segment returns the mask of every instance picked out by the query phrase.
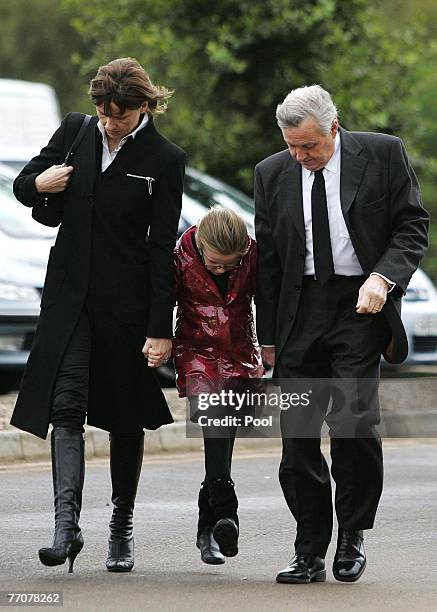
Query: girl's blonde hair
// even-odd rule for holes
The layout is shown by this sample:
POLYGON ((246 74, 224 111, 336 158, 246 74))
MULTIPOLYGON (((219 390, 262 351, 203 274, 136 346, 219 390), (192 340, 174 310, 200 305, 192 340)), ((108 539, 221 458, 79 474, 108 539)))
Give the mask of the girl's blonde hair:
POLYGON ((223 255, 238 254, 243 255, 247 249, 248 235, 246 226, 244 221, 237 213, 232 210, 218 206, 213 206, 198 223, 195 235, 196 243, 199 249, 208 248, 223 255))

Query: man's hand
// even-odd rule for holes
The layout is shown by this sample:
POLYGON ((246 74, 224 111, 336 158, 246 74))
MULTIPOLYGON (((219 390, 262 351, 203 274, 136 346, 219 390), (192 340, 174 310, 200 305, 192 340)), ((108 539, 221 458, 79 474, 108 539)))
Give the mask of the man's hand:
POLYGON ((36 190, 40 193, 58 193, 63 192, 67 188, 70 177, 74 169, 73 166, 54 165, 49 168, 37 176, 35 180, 35 184, 36 190))
POLYGON ((171 355, 172 349, 172 340, 166 338, 162 339, 158 338, 147 338, 142 351, 144 355, 148 360, 148 366, 154 368, 158 367, 167 362, 171 355))
POLYGON ((386 301, 389 285, 384 279, 376 275, 371 275, 360 288, 358 300, 356 306, 356 312, 359 314, 374 314, 381 311, 386 301))
POLYGON ((274 367, 275 363, 275 347, 273 346, 271 347, 261 347, 261 355, 263 363, 264 363, 271 367, 274 367))

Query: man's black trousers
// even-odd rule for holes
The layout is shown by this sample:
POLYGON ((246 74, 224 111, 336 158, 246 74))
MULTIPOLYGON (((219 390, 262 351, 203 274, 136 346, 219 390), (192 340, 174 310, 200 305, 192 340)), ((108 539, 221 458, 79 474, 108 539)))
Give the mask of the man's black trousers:
MULTIPOLYGON (((333 379, 332 384, 347 378, 356 392, 355 405, 336 412, 336 392, 331 394, 332 404, 326 418, 330 431, 332 475, 336 485, 335 506, 339 527, 349 530, 372 529, 383 485, 383 465, 381 439, 375 428, 379 420, 379 404, 377 390, 381 353, 390 339, 390 330, 383 313, 358 315, 355 310, 359 289, 366 277, 335 276, 323 287, 312 277, 304 277, 298 313, 293 329, 276 363, 275 376, 292 388, 297 379, 333 379)), ((297 523, 296 551, 312 553, 324 558, 331 539, 333 518, 330 471, 320 448, 320 431, 328 406, 328 397, 321 393, 317 408, 284 411, 281 415, 281 427, 283 438, 283 450, 279 473, 280 483, 287 503, 297 523), (312 427, 305 427, 306 417, 311 420, 312 427), (319 419, 318 432, 313 424, 319 419)))

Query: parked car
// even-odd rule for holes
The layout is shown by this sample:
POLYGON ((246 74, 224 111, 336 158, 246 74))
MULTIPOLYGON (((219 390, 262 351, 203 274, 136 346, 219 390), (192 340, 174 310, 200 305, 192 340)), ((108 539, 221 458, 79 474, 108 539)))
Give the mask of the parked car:
POLYGON ((0 162, 9 164, 18 172, 47 142, 59 125, 61 119, 58 100, 54 89, 47 84, 11 79, 0 79, 0 162), (38 120, 28 120, 35 116, 38 120))
MULTIPOLYGON (((50 247, 54 244, 58 228, 49 228, 35 222, 31 216, 31 210, 18 203, 13 195, 12 184, 16 171, 0 163, 0 392, 6 392, 16 385, 27 360, 40 310, 40 301, 50 247)), ((223 183, 189 168, 187 172, 188 189, 183 198, 183 207, 178 232, 179 236, 189 227, 197 223, 211 204, 232 205, 246 220, 249 230, 253 234, 253 217, 248 210, 251 200, 223 183)), ((173 386, 175 378, 171 363, 157 370, 162 386, 173 386)))
MULTIPOLYGON (((12 182, 16 172, 0 163, 0 392, 4 392, 14 386, 26 363, 39 313, 40 297, 44 280, 49 250, 55 240, 57 229, 44 227, 32 219, 30 210, 17 203, 12 192, 12 182)), ((437 293, 431 281, 422 270, 417 270, 413 276, 403 303, 402 317, 409 340, 409 352, 406 364, 437 364, 437 293)), ((182 212, 178 231, 179 235, 189 227, 197 222, 211 205, 217 204, 233 208, 245 219, 249 232, 254 235, 254 210, 253 201, 245 195, 222 182, 192 168, 187 168, 182 212)), ((162 386, 173 386, 175 378, 171 363, 157 369, 162 386)))
POLYGON ((27 360, 39 312, 40 299, 50 247, 53 245, 57 231, 40 225, 33 221, 30 210, 17 204, 12 192, 12 184, 14 173, 8 168, 0 165, 0 392, 5 392, 15 386, 27 360))
POLYGON ((431 280, 422 270, 418 269, 414 274, 407 289, 402 308, 402 318, 409 342, 409 352, 405 364, 437 364, 437 291, 431 280))
POLYGON ((240 191, 215 178, 210 176, 191 167, 187 167, 184 186, 184 194, 203 206, 203 212, 215 204, 231 209, 238 213, 244 220, 247 226, 249 233, 254 237, 254 203, 252 199, 240 191))

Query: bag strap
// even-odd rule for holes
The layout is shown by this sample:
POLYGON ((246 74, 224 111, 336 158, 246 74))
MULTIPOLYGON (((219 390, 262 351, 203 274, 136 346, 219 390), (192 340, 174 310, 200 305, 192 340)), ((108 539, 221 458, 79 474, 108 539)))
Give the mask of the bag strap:
POLYGON ((92 118, 92 115, 85 114, 83 121, 79 130, 66 156, 64 162, 65 166, 69 165, 70 157, 74 156, 84 136, 88 126, 92 118))

